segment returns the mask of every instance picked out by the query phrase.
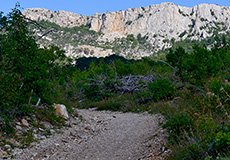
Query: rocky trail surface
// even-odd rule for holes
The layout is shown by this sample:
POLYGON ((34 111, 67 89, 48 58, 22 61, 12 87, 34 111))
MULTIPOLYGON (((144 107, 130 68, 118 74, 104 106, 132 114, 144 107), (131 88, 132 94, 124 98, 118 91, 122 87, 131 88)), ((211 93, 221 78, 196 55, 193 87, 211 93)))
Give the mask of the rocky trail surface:
POLYGON ((22 160, 26 159, 43 160, 115 160, 125 160, 132 159, 130 160, 147 159, 163 159, 164 154, 167 154, 167 149, 164 148, 165 142, 164 137, 167 133, 158 124, 164 119, 159 115, 152 115, 145 113, 125 113, 105 111, 82 110, 78 110, 78 114, 84 118, 71 118, 68 122, 70 127, 62 128, 63 133, 55 133, 49 137, 42 140, 38 143, 35 143, 33 147, 22 150, 15 155, 15 159, 22 160))

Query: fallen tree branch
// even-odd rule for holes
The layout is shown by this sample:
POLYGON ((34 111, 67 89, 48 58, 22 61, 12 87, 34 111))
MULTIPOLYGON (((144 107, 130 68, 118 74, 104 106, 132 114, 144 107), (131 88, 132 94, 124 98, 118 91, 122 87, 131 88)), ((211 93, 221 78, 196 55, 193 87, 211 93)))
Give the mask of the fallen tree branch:
POLYGON ((32 24, 39 28, 39 29, 42 33, 42 29, 46 29, 44 27, 39 24, 35 21, 29 18, 26 17, 24 18, 30 22, 26 22, 32 24))
POLYGON ((41 100, 41 98, 39 98, 37 103, 36 106, 38 106, 41 100))

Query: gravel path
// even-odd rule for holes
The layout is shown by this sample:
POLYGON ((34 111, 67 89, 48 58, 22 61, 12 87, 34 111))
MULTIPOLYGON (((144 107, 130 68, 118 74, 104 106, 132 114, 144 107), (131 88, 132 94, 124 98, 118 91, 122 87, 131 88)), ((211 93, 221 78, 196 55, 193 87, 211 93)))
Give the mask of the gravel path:
POLYGON ((75 119, 70 119, 69 122, 71 126, 63 129, 63 133, 61 134, 56 133, 48 138, 46 138, 33 146, 33 147, 22 150, 21 153, 16 154, 16 159, 21 160, 26 159, 30 160, 34 159, 39 160, 76 160, 126 160, 130 159, 133 160, 144 159, 148 151, 146 146, 151 138, 160 128, 158 125, 160 115, 141 114, 104 111, 78 110, 79 115, 83 115, 83 120, 75 119))

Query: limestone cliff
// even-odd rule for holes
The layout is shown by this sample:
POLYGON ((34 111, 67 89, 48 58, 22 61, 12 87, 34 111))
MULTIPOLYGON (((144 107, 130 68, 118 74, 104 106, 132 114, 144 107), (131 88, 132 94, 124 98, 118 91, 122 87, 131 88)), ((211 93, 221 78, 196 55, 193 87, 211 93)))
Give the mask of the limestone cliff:
POLYGON ((90 29, 104 34, 101 40, 107 40, 111 41, 118 37, 120 38, 132 34, 136 36, 140 33, 141 35, 146 37, 147 41, 154 45, 157 50, 171 45, 166 43, 172 40, 178 40, 187 38, 192 39, 198 39, 212 36, 214 31, 222 33, 230 30, 229 28, 230 20, 229 18, 230 14, 230 7, 223 7, 211 4, 201 4, 191 8, 179 6, 172 3, 163 3, 158 5, 151 5, 147 7, 134 8, 116 12, 108 12, 101 14, 96 13, 92 16, 86 16, 64 11, 53 12, 48 10, 39 8, 27 9, 23 12, 27 17, 37 21, 46 20, 56 23, 61 26, 70 27, 84 25, 90 26, 90 29))

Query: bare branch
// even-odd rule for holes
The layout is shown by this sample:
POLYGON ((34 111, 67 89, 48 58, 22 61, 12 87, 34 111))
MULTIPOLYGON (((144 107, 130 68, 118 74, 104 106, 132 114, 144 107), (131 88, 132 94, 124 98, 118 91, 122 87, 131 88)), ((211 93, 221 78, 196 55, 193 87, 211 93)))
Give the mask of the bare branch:
POLYGON ((43 30, 41 30, 46 28, 44 27, 36 22, 36 21, 33 20, 25 17, 26 21, 27 20, 29 21, 26 23, 32 24, 39 28, 40 31, 43 32, 43 30))
POLYGON ((38 106, 41 100, 41 98, 39 98, 37 103, 36 106, 38 106))
POLYGON ((41 39, 41 38, 54 31, 58 31, 56 29, 53 29, 49 30, 49 31, 45 33, 37 39, 35 40, 37 41, 41 39))

